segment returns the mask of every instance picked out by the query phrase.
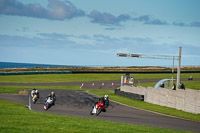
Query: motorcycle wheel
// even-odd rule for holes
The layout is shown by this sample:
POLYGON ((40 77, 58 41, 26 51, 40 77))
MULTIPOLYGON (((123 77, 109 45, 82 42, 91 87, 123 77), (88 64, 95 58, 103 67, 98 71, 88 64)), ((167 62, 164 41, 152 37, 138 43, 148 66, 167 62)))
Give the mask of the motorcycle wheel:
POLYGON ((93 115, 92 110, 90 111, 90 115, 93 115))
POLYGON ((98 110, 97 109, 96 116, 97 116, 101 113, 102 109, 98 110))
POLYGON ((47 111, 48 107, 47 108, 46 103, 44 106, 44 110, 47 111))

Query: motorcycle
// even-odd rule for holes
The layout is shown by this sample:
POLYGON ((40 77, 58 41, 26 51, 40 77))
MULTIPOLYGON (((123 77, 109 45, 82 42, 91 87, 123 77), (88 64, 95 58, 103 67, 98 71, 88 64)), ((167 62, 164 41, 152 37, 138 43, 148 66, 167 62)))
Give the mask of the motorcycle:
POLYGON ((37 94, 36 96, 35 94, 32 99, 33 103, 35 104, 37 102, 38 98, 37 94))
POLYGON ((51 98, 49 97, 46 101, 45 99, 44 108, 45 112, 46 111, 52 106, 53 102, 53 98, 51 98))
POLYGON ((98 102, 93 106, 91 112, 90 110, 90 115, 96 114, 97 117, 102 111, 106 111, 105 106, 104 108, 104 103, 105 102, 101 101, 99 102, 98 102))

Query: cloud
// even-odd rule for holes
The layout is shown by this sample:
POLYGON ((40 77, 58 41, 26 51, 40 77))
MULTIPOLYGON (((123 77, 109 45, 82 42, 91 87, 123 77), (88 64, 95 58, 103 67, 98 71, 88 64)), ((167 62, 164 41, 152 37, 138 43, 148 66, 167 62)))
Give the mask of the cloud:
POLYGON ((159 25, 167 25, 169 24, 165 21, 159 20, 160 19, 156 19, 149 21, 145 22, 145 24, 159 25))
POLYGON ((173 25, 177 26, 188 27, 200 27, 200 22, 196 21, 193 22, 189 23, 191 24, 187 24, 182 22, 173 22, 173 25))
POLYGON ((104 12, 104 13, 99 12, 99 11, 94 10, 87 16, 92 19, 91 22, 94 23, 98 23, 104 25, 119 25, 120 22, 126 21, 130 19, 130 16, 125 14, 120 15, 116 17, 113 15, 109 13, 104 12))
POLYGON ((40 37, 34 37, 18 36, 14 35, 16 36, 4 35, 0 34, 0 38, 1 42, 0 43, 0 47, 7 47, 5 48, 14 47, 21 47, 22 49, 25 48, 44 48, 53 48, 58 49, 67 48, 71 48, 78 45, 73 41, 72 41, 66 37, 69 35, 55 34, 57 33, 50 34, 42 33, 41 32, 40 37))
POLYGON ((173 25, 178 26, 188 26, 184 23, 180 22, 173 22, 173 25))
POLYGON ((170 24, 165 21, 163 21, 159 19, 155 19, 151 17, 148 15, 142 15, 144 16, 140 16, 136 18, 134 18, 132 19, 139 22, 143 22, 144 24, 157 25, 168 25, 170 24))
POLYGON ((196 21, 196 22, 189 23, 191 24, 188 26, 195 27, 200 27, 200 22, 196 21))
POLYGON ((189 24, 182 22, 175 22, 175 21, 171 23, 169 22, 164 21, 159 19, 152 18, 151 16, 147 15, 142 15, 144 16, 135 17, 137 18, 132 18, 132 20, 139 22, 143 22, 144 24, 155 25, 171 25, 185 27, 200 27, 200 22, 196 21, 192 22, 189 24))
POLYGON ((81 10, 76 8, 74 5, 67 1, 52 0, 48 0, 48 7, 47 9, 43 8, 40 4, 37 3, 33 4, 29 4, 25 5, 15 0, 0 0, 0 14, 8 15, 25 16, 30 17, 41 18, 57 20, 71 19, 71 18, 79 16, 83 16, 85 15, 84 11, 81 10))
POLYGON ((84 11, 81 10, 76 8, 73 4, 68 1, 63 2, 65 1, 52 0, 48 0, 49 4, 48 2, 48 7, 52 10, 48 11, 48 15, 50 18, 63 20, 64 19, 68 19, 78 16, 83 16, 85 15, 84 11))
POLYGON ((143 15, 145 16, 141 16, 133 19, 133 20, 141 22, 148 22, 150 19, 151 18, 147 15, 143 15))
MULTIPOLYGON (((80 9, 79 9, 70 2, 69 1, 53 0, 48 0, 48 3, 47 8, 42 7, 41 5, 37 3, 31 4, 26 4, 26 5, 16 0, 0 0, 0 14, 9 15, 24 16, 28 17, 41 18, 53 20, 60 20, 71 19, 75 17, 86 16, 90 18, 92 23, 98 23, 96 24, 106 25, 121 26, 120 23, 125 21, 132 20, 143 23, 143 24, 152 25, 171 25, 185 27, 200 27, 200 23, 199 21, 195 21, 187 24, 188 23, 178 22, 174 22, 170 23, 153 17, 149 15, 145 15, 133 18, 132 18, 127 14, 122 14, 118 16, 114 16, 113 14, 105 12, 102 13, 102 12, 95 10, 86 15, 84 11, 80 9)), ((120 30, 115 27, 109 27, 111 28, 107 28, 104 30, 120 30)), ((26 29, 23 30, 26 31, 26 29)))
POLYGON ((39 36, 50 39, 67 39, 67 38, 72 36, 73 35, 69 35, 54 33, 50 33, 52 34, 46 33, 40 33, 37 35, 41 35, 39 36))

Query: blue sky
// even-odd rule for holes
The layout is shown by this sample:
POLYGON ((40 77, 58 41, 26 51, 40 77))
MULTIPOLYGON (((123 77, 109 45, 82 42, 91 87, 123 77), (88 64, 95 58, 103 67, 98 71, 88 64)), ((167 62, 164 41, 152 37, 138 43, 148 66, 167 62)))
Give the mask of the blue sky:
POLYGON ((181 65, 186 66, 200 66, 200 1, 198 0, 116 0, 75 0, 71 1, 63 0, 0 0, 0 62, 40 63, 45 64, 70 65, 91 65, 114 66, 172 66, 172 60, 147 59, 141 58, 125 58, 117 57, 116 53, 133 53, 153 55, 165 55, 178 56, 178 47, 182 46, 182 56, 181 65))

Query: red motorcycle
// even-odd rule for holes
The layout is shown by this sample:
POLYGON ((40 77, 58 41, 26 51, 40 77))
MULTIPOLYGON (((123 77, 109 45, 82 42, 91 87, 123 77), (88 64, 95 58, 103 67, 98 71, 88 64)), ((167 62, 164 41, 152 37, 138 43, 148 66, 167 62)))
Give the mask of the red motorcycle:
POLYGON ((90 112, 91 115, 96 114, 97 117, 101 112, 102 111, 106 111, 105 107, 104 106, 104 102, 102 100, 98 102, 93 106, 91 111, 90 112))

